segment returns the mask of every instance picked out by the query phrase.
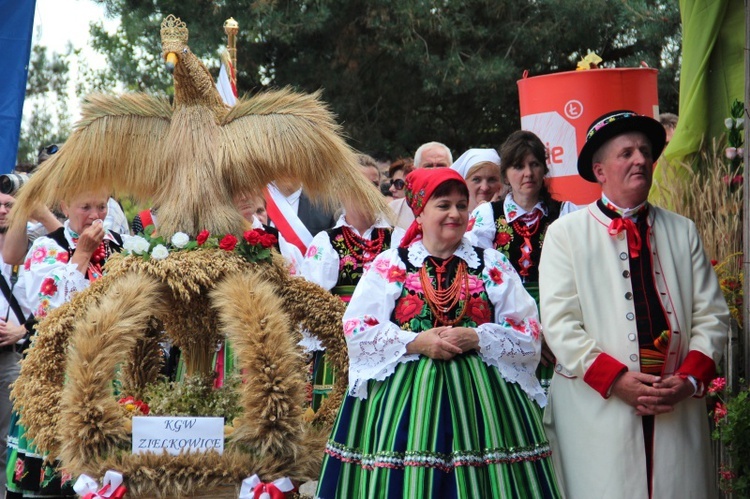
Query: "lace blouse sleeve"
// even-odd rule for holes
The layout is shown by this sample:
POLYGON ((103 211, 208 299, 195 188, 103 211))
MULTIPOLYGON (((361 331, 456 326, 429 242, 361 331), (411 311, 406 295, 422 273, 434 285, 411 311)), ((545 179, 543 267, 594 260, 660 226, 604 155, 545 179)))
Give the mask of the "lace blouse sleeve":
POLYGON ((466 235, 467 238, 472 245, 482 248, 493 248, 494 242, 496 235, 496 231, 493 211, 491 203, 483 203, 476 208, 472 213, 469 220, 469 230, 466 235))
POLYGON ((380 254, 373 262, 368 272, 364 274, 356 288, 343 318, 344 330, 348 346, 350 363, 349 370, 349 394, 364 400, 367 396, 367 380, 383 380, 392 374, 398 364, 419 359, 419 354, 406 354, 406 345, 416 338, 417 333, 402 330, 394 323, 390 321, 391 314, 400 295, 406 278, 406 269, 395 248, 380 254))
POLYGON ((24 266, 25 272, 23 273, 29 306, 37 318, 44 317, 51 310, 58 307, 69 300, 75 292, 85 289, 89 286, 89 282, 74 264, 69 263, 68 251, 52 239, 47 237, 41 237, 36 240, 29 251, 24 266))
POLYGON ((541 357, 541 328, 535 301, 525 290, 518 276, 505 256, 495 250, 487 249, 484 253, 484 268, 482 276, 486 291, 495 311, 494 322, 482 324, 476 328, 479 338, 480 356, 485 363, 496 368, 507 381, 518 383, 523 390, 541 406, 546 405, 546 397, 535 375, 535 371, 541 357))
POLYGON ((313 239, 300 266, 300 273, 306 279, 319 285, 327 290, 331 290, 336 284, 338 280, 339 265, 340 261, 339 256, 332 246, 327 232, 324 231, 317 234, 313 239))

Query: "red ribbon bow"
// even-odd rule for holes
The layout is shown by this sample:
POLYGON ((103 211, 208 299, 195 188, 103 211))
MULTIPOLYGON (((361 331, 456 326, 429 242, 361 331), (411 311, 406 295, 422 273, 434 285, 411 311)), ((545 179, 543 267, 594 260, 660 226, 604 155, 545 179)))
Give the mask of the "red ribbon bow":
POLYGON ((264 499, 268 498, 273 499, 284 499, 286 496, 286 494, 280 490, 272 483, 260 483, 255 487, 253 491, 253 495, 254 499, 264 499))
POLYGON ((632 219, 619 217, 612 220, 608 228, 609 234, 614 236, 624 231, 626 232, 629 252, 631 258, 636 258, 639 256, 642 246, 642 242, 640 234, 635 224, 632 219))

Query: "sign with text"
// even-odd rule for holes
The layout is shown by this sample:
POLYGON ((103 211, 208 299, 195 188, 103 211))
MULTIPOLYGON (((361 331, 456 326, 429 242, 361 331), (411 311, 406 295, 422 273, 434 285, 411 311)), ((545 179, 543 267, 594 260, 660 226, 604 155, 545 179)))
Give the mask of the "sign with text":
POLYGON ((132 454, 150 452, 161 454, 164 449, 170 454, 177 455, 182 451, 195 452, 204 452, 212 449, 222 455, 224 446, 224 419, 219 417, 170 417, 144 416, 140 417, 133 417, 132 434, 132 454))

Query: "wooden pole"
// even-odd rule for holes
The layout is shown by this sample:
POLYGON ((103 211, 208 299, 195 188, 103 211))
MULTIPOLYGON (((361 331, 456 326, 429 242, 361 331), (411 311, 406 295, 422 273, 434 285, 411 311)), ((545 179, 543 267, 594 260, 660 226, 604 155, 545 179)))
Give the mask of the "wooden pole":
POLYGON ((227 37, 227 51, 229 55, 232 66, 234 69, 229 76, 230 76, 231 82, 234 88, 236 88, 236 76, 237 60, 236 35, 238 34, 239 28, 238 22, 231 17, 225 21, 223 26, 227 37))

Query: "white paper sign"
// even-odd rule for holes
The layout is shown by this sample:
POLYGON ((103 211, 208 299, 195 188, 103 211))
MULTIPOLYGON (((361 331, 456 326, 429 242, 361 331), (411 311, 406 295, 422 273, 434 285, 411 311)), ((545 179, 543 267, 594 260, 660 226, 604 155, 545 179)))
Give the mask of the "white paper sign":
POLYGON ((142 416, 133 418, 132 432, 132 453, 137 454, 149 452, 160 454, 165 450, 170 454, 177 455, 183 450, 193 452, 204 452, 208 450, 214 450, 222 455, 224 446, 224 418, 218 417, 171 417, 142 416))

